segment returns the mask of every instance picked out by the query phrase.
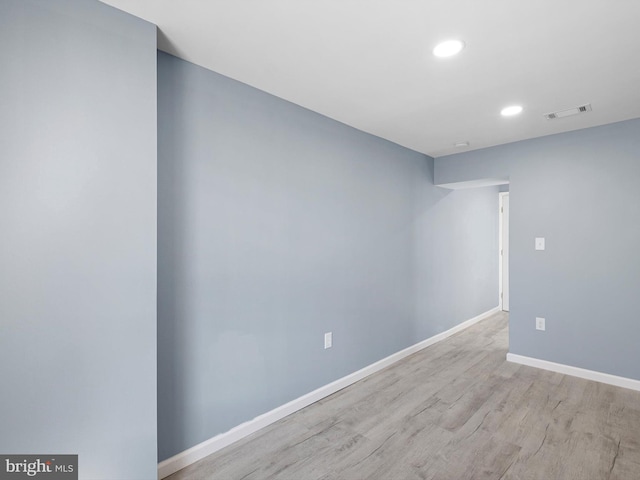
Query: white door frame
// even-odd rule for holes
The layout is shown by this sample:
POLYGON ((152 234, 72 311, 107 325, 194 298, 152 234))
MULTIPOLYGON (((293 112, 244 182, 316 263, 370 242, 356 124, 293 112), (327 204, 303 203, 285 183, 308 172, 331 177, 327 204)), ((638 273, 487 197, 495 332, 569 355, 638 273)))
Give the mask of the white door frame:
POLYGON ((499 249, 498 253, 499 259, 499 309, 509 311, 509 240, 509 192, 499 192, 499 249), (507 201, 507 212, 504 211, 505 196, 507 201), (506 275, 502 274, 506 266, 506 275))

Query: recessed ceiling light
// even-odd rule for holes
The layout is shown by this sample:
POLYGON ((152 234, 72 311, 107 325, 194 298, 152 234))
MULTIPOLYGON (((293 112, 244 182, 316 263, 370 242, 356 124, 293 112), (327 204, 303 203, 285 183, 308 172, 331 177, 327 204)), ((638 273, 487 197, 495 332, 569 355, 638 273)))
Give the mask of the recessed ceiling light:
POLYGON ((503 108, 500 112, 502 116, 513 116, 518 114, 522 112, 523 111, 523 107, 519 105, 513 105, 503 108))
POLYGON ((467 141, 462 141, 460 142, 456 142, 454 145, 455 147, 460 148, 468 147, 469 146, 469 142, 467 141))
POLYGON ((438 57, 449 57, 457 54, 463 49, 465 45, 463 41, 457 40, 449 40, 439 43, 433 50, 433 54, 438 57))

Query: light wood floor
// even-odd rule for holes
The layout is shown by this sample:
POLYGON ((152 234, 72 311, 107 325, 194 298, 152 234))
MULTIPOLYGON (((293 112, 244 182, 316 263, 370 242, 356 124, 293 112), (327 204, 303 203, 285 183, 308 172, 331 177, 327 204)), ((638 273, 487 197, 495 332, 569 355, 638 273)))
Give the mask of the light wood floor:
POLYGON ((640 479, 640 392, 628 390, 506 362, 508 327, 506 314, 500 313, 326 398, 171 476, 170 480, 265 480, 330 480, 497 479, 575 480, 640 479))

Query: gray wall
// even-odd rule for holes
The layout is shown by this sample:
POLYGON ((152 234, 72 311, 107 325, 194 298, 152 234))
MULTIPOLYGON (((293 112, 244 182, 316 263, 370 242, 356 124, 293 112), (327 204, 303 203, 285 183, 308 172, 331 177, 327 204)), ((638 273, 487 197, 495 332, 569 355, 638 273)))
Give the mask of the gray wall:
POLYGON ((435 171, 436 179, 445 183, 506 175, 510 175, 510 291, 510 352, 523 355, 640 380, 640 365, 638 361, 640 296, 637 289, 640 284, 640 187, 640 118, 620 123, 495 147, 436 160, 435 171), (546 237, 546 251, 534 251, 534 237, 546 237), (546 317, 546 332, 535 331, 535 317, 546 317))
POLYGON ((3 96, 0 111, 0 358, 0 453, 79 454, 80 479, 148 479, 156 477, 156 34, 154 26, 94 1, 68 0, 48 1, 3 0, 0 4, 0 90, 3 96))
POLYGON ((158 355, 159 458, 165 459, 198 443, 497 305, 497 187, 457 193, 432 186, 432 159, 364 133, 168 55, 158 53, 159 160, 158 355), (323 350, 323 333, 333 331, 334 348, 323 350))

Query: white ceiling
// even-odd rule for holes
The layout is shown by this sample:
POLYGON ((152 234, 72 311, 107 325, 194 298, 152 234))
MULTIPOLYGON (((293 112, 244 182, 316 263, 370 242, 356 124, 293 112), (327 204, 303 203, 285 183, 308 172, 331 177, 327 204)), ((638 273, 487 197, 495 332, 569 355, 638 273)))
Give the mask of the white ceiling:
POLYGON ((101 0, 158 25, 160 49, 377 136, 435 157, 514 141, 640 117, 640 0, 173 0, 101 0), (467 46, 457 58, 439 59, 430 54, 436 42, 451 38, 461 38, 467 46), (549 121, 542 114, 591 102, 594 111, 582 115, 549 121), (501 118, 499 109, 517 102, 526 108, 519 117, 501 118), (469 141, 470 147, 453 147, 459 141, 469 141))

